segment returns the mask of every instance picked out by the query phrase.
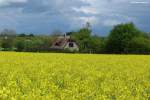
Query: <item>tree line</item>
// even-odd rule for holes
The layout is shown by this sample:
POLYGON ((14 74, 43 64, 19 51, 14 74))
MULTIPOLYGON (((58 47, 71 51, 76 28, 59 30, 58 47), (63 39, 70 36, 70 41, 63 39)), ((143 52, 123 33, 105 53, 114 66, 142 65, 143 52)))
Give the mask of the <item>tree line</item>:
MULTIPOLYGON (((106 37, 102 37, 97 35, 93 35, 92 32, 92 30, 88 27, 84 27, 80 29, 77 31, 67 32, 66 34, 71 36, 72 39, 75 40, 79 47, 79 49, 78 53, 89 53, 108 54, 150 54, 150 35, 147 33, 140 30, 132 23, 125 23, 123 24, 119 24, 113 27, 114 28, 110 31, 108 36, 106 37)), ((56 52, 51 50, 51 46, 53 42, 57 37, 57 36, 62 35, 61 32, 57 31, 50 35, 45 35, 25 34, 17 34, 14 30, 4 29, 0 34, 0 51, 10 51, 29 52, 56 52)), ((62 52, 66 52, 65 50, 63 51, 59 51, 62 52)))

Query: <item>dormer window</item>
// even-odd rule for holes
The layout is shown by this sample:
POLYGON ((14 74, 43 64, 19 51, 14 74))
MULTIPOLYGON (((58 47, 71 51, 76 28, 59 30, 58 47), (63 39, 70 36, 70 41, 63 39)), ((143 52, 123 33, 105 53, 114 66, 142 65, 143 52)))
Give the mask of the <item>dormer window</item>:
POLYGON ((74 45, 71 41, 69 44, 69 47, 74 47, 74 45))
POLYGON ((57 42, 56 41, 55 46, 59 46, 59 43, 57 42))

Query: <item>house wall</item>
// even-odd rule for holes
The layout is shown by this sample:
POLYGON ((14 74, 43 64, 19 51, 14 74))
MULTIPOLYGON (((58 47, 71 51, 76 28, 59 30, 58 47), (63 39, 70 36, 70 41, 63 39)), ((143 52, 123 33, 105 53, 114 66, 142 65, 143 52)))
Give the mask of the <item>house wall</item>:
POLYGON ((71 51, 79 51, 79 47, 78 46, 75 42, 72 42, 74 46, 73 47, 69 47, 69 42, 65 45, 64 49, 69 49, 71 51))

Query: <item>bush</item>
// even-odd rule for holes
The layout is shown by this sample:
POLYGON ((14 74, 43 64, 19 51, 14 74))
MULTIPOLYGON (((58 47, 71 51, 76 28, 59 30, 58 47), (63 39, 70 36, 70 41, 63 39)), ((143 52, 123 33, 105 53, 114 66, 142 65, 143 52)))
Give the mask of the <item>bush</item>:
POLYGON ((22 39, 20 39, 15 42, 16 51, 24 51, 25 47, 25 41, 22 39))
POLYGON ((130 53, 139 54, 150 54, 150 39, 142 37, 137 37, 133 38, 129 43, 128 46, 128 50, 126 50, 130 53))
POLYGON ((1 44, 1 48, 2 47, 4 51, 12 51, 13 45, 13 39, 3 39, 1 44))

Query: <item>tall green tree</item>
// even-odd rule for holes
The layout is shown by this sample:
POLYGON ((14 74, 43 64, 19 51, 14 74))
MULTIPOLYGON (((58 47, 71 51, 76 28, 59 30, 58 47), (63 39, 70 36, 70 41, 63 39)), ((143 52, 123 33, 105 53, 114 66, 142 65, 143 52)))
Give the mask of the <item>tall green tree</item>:
POLYGON ((128 53, 127 49, 129 42, 132 38, 140 36, 144 36, 144 34, 136 28, 134 24, 132 23, 128 23, 124 24, 120 24, 114 27, 111 31, 109 37, 108 35, 108 39, 106 43, 106 51, 110 53, 128 53))
POLYGON ((80 29, 77 33, 76 31, 73 35, 72 33, 72 37, 75 41, 76 39, 76 43, 77 42, 79 46, 80 52, 90 52, 90 48, 91 36, 91 30, 87 28, 84 28, 80 29))

